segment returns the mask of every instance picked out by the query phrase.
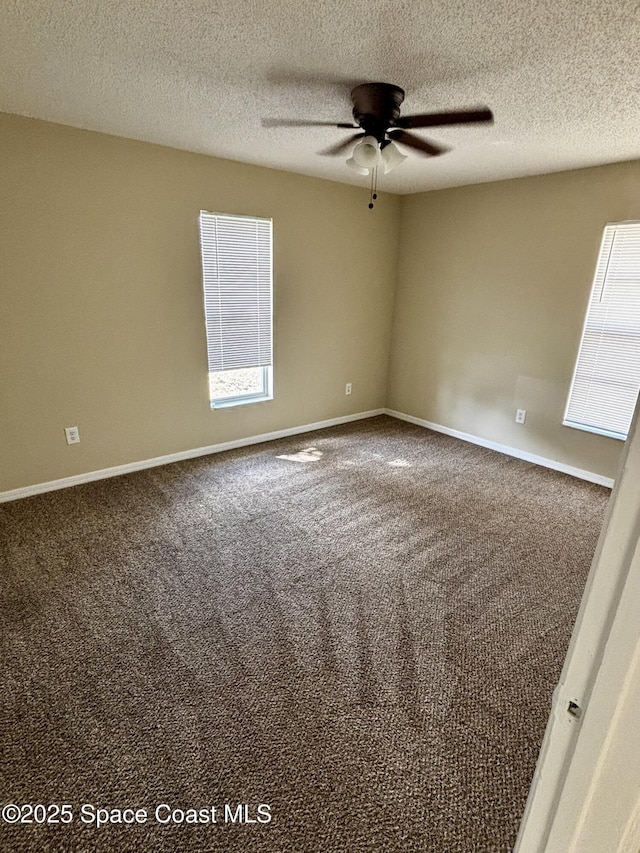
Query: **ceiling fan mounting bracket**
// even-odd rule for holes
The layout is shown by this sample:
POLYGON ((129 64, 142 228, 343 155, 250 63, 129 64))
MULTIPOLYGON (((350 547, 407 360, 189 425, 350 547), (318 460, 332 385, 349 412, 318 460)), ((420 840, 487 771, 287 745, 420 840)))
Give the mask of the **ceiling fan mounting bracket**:
POLYGON ((354 120, 367 134, 375 137, 379 142, 383 142, 388 128, 394 126, 400 115, 400 107, 404 99, 405 93, 403 89, 392 84, 378 82, 376 83, 364 83, 354 88, 351 93, 354 120))

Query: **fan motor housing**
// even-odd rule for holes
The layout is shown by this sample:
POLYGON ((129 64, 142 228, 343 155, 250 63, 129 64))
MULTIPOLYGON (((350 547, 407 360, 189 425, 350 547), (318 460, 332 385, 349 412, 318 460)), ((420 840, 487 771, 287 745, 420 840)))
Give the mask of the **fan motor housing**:
POLYGON ((405 93, 400 87, 386 83, 365 83, 354 88, 351 93, 354 121, 368 134, 374 136, 381 142, 385 139, 386 130, 394 125, 400 114, 400 107, 404 99, 405 93))

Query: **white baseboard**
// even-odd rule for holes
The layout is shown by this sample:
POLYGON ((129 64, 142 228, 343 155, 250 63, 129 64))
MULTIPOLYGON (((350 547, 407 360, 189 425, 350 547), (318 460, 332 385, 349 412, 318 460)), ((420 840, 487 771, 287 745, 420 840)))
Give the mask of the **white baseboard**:
POLYGON ((353 414, 230 441, 112 467, 6 491, 0 493, 0 503, 6 502, 39 494, 163 465, 178 461, 199 457, 339 425, 384 414, 526 461, 610 488, 615 484, 613 479, 528 452, 494 442, 480 437, 393 410, 384 408, 353 414))
POLYGON ((193 449, 81 474, 11 490, 0 492, 0 503, 14 500, 90 482, 197 457, 213 454, 321 429, 384 414, 384 408, 338 417, 263 434, 193 449))
POLYGON ((405 414, 394 410, 384 409, 384 413, 392 417, 402 420, 457 438, 507 455, 545 467, 591 482, 610 488, 614 486, 614 479, 581 469, 519 449, 504 445, 467 433, 405 414))

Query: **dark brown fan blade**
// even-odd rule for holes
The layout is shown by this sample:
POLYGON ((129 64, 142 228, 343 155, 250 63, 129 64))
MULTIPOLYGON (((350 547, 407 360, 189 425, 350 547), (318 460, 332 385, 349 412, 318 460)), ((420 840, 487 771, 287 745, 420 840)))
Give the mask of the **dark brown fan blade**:
POLYGON ((363 132, 361 133, 355 134, 340 142, 328 148, 322 150, 318 153, 325 156, 337 156, 345 152, 354 141, 367 135, 363 132))
POLYGON ((280 127, 296 127, 319 126, 327 126, 341 128, 356 129, 357 125, 350 123, 339 123, 327 121, 300 120, 294 119, 263 119, 261 123, 263 127, 271 128, 280 127))
POLYGON ((435 144, 403 130, 391 130, 387 135, 394 140, 428 155, 435 156, 446 152, 450 149, 445 146, 435 144))
POLYGON ((454 124, 489 122, 493 122, 493 115, 490 109, 486 108, 478 108, 473 110, 466 110, 436 113, 401 116, 396 122, 396 127, 413 129, 454 124))

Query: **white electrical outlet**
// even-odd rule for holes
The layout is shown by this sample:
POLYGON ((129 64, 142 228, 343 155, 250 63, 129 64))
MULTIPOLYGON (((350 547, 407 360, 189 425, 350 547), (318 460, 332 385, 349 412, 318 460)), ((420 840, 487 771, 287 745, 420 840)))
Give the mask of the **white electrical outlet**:
POLYGON ((347 383, 345 387, 345 395, 351 395, 352 391, 352 383, 347 383))
POLYGON ((515 422, 519 424, 524 424, 526 419, 526 410, 522 409, 517 409, 515 418, 515 422))
POLYGON ((67 444, 70 445, 80 443, 79 428, 76 426, 65 428, 65 432, 67 444))

